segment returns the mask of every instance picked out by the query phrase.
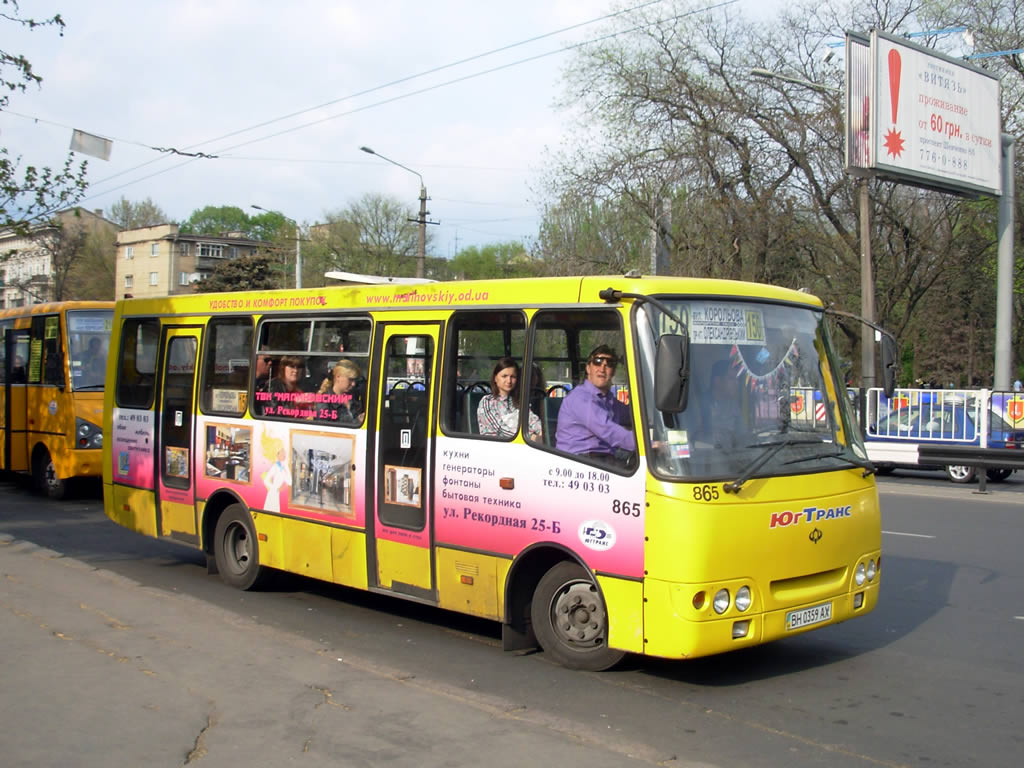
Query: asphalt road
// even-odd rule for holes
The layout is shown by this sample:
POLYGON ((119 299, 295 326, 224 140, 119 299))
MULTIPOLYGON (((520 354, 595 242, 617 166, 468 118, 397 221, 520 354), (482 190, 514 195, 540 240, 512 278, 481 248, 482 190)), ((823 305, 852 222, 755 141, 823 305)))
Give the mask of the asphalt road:
MULTIPOLYGON (((578 740, 599 757, 610 763, 680 766, 1013 766, 1021 764, 1024 687, 1020 648, 1024 645, 1024 478, 1013 477, 982 495, 975 486, 955 486, 938 473, 900 472, 879 480, 884 514, 882 592, 878 609, 863 619, 741 652, 682 663, 632 658, 614 671, 594 674, 566 671, 537 654, 518 655, 501 652, 497 625, 409 603, 286 576, 270 592, 242 593, 224 586, 194 551, 132 534, 107 521, 95 490, 59 504, 45 503, 14 483, 0 482, 0 534, 34 543, 134 581, 158 594, 179 595, 315 647, 326 656, 359 658, 395 671, 392 677, 466 697, 480 697, 522 714, 526 726, 578 740)), ((479 763, 504 766, 507 756, 486 750, 509 749, 480 739, 479 763)), ((201 638, 206 614, 197 611, 191 632, 201 638)), ((338 764, 385 765, 389 761, 342 761, 338 764)), ((544 763, 565 761, 565 754, 552 752, 544 763)), ((424 764, 470 764, 454 758, 448 763, 427 760, 424 764)), ((15 694, 5 685, 0 699, 15 694)), ((0 628, 12 618, 0 613, 0 628)), ((468 728, 466 740, 479 737, 468 728)))

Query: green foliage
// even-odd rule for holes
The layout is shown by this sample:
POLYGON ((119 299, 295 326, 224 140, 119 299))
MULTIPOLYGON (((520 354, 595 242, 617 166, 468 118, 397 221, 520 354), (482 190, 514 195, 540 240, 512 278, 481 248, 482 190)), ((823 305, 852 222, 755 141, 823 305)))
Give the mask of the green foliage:
POLYGON ((236 232, 253 239, 272 239, 265 236, 271 231, 275 234, 280 230, 285 220, 281 214, 269 212, 250 217, 243 209, 236 206, 207 206, 193 212, 187 220, 181 223, 179 230, 182 234, 203 235, 223 235, 236 232))
MULTIPOLYGON (((71 152, 61 168, 38 167, 32 164, 24 165, 22 157, 11 155, 6 147, 0 147, 0 229, 11 229, 20 234, 27 234, 32 226, 48 220, 56 211, 74 204, 83 196, 87 185, 85 178, 87 165, 84 161, 76 168, 71 152)), ((0 49, 0 110, 8 105, 11 92, 25 93, 28 85, 40 85, 43 79, 33 71, 30 62, 23 55, 0 49)), ((55 27, 63 35, 64 22, 59 14, 44 20, 21 18, 17 1, 4 0, 4 5, 13 7, 13 11, 3 13, 0 18, 30 31, 40 27, 55 27)))
POLYGON ((263 254, 254 254, 221 261, 214 272, 196 284, 195 289, 198 293, 252 290, 267 290, 281 287, 281 273, 271 258, 263 254))
POLYGON ((517 241, 491 244, 480 247, 473 246, 462 250, 448 264, 448 279, 479 279, 528 277, 538 275, 539 267, 521 243, 517 241))

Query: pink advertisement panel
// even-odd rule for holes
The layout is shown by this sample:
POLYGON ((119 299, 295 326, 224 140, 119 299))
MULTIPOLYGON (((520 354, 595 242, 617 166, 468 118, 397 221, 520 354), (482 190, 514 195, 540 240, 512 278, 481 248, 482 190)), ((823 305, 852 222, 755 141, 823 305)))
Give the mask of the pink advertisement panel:
POLYGON ((199 418, 196 433, 196 460, 197 496, 206 498, 219 488, 230 487, 250 508, 360 527, 365 527, 365 493, 361 461, 355 460, 365 449, 365 433, 357 430, 325 430, 313 425, 294 426, 286 424, 227 419, 199 418))
POLYGON ((112 460, 114 481, 136 487, 150 489, 154 489, 154 459, 155 415, 152 411, 115 408, 113 416, 112 460))
POLYGON ((435 526, 437 543, 499 553, 513 556, 534 542, 558 542, 574 552, 594 570, 632 577, 643 576, 645 501, 645 474, 641 467, 629 478, 525 445, 442 437, 437 440, 437 478, 435 486, 435 526))

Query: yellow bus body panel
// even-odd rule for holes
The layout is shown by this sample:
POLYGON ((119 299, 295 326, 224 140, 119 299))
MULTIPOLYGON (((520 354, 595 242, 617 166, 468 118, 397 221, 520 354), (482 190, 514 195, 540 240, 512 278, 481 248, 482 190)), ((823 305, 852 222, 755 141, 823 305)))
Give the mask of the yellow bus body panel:
POLYGON ((439 547, 436 552, 438 597, 441 608, 497 620, 501 619, 500 607, 501 602, 498 575, 498 561, 510 562, 505 558, 439 547))
POLYGON ((194 505, 163 501, 161 501, 161 535, 170 536, 174 533, 184 533, 192 536, 196 535, 196 511, 194 505))
MULTIPOLYGON (((392 588, 395 581, 408 585, 427 589, 431 589, 430 549, 387 540, 377 539, 378 564, 383 561, 388 562, 388 571, 390 578, 385 584, 382 580, 380 586, 386 588, 392 588)), ((378 575, 380 570, 378 566, 378 575)))
POLYGON ((154 493, 150 490, 138 489, 115 484, 104 487, 105 511, 110 519, 127 528, 152 537, 158 536, 156 521, 155 498, 154 493))
POLYGON ((857 588, 853 578, 858 563, 880 558, 880 514, 876 486, 863 478, 860 468, 812 475, 751 480, 736 494, 725 494, 720 483, 701 486, 668 484, 648 495, 644 621, 645 653, 676 658, 701 656, 777 639, 805 630, 786 630, 786 615, 795 610, 831 603, 832 619, 806 628, 818 628, 871 612, 876 603, 880 574, 871 583, 857 588), (711 600, 720 589, 727 589, 731 599, 743 585, 752 591, 752 604, 741 613, 732 602, 722 616, 714 612, 711 600), (685 498, 696 488, 718 490, 718 498, 702 502, 685 498), (742 636, 734 637, 737 622, 748 622, 742 636), (853 595, 862 592, 862 604, 854 609, 853 595), (780 519, 800 521, 785 525, 771 524, 780 519))
POLYGON ((329 582, 363 589, 367 588, 365 542, 365 533, 329 527, 318 523, 275 515, 252 512, 252 516, 259 541, 260 565, 307 576, 329 582))
POLYGON ((610 647, 636 653, 644 653, 644 640, 643 635, 644 623, 644 586, 640 581, 624 579, 598 574, 597 579, 605 600, 609 618, 608 643, 610 647))

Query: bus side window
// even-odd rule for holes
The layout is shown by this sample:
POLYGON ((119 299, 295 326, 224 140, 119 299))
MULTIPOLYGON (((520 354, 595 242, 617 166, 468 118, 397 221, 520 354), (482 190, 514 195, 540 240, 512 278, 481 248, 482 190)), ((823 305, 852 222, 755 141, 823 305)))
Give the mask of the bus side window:
MULTIPOLYGON (((529 393, 530 381, 523 374, 523 361, 525 354, 525 317, 521 311, 466 310, 455 312, 449 325, 441 410, 442 429, 447 433, 463 436, 481 436, 478 420, 478 409, 481 401, 491 394, 491 382, 496 364, 503 358, 511 358, 520 370, 516 408, 521 409, 524 397, 529 393)), ((500 436, 504 439, 513 439, 511 433, 500 436)))
POLYGON ((253 328, 251 316, 241 317, 222 317, 212 318, 209 323, 204 355, 203 378, 200 403, 203 411, 235 416, 243 414, 247 403, 253 328))
POLYGON ((625 352, 625 339, 618 314, 612 310, 581 310, 539 311, 532 322, 532 365, 540 366, 547 380, 544 401, 544 445, 585 462, 607 467, 618 472, 629 472, 636 467, 637 452, 630 405, 629 377, 625 352), (595 387, 614 397, 612 423, 598 432, 585 425, 585 420, 577 418, 589 408, 581 398, 594 397, 595 387), (573 390, 589 380, 590 384, 578 395, 573 390), (573 398, 572 408, 565 406, 573 398))
POLYGON ((151 318, 134 318, 124 321, 118 360, 116 390, 117 404, 122 407, 148 408, 152 406, 155 386, 155 369, 160 333, 159 319, 151 318))

